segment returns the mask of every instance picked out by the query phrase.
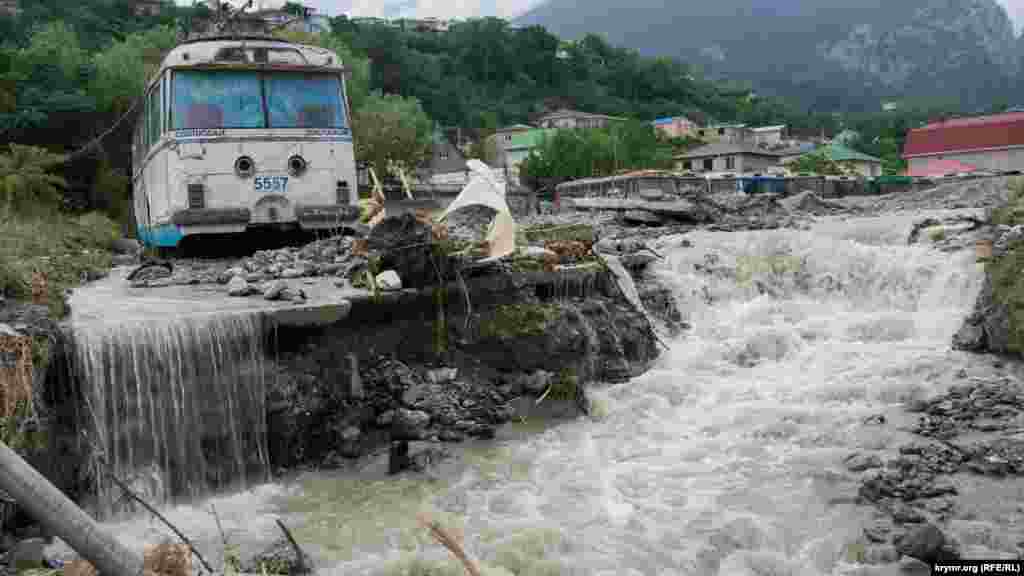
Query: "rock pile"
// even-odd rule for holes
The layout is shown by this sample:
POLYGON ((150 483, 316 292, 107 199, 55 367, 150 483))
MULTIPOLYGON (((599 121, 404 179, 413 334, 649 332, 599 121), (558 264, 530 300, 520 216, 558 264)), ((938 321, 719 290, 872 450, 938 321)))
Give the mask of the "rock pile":
POLYGON ((859 495, 861 501, 875 505, 884 516, 878 524, 865 532, 865 538, 876 544, 889 543, 898 553, 927 562, 958 557, 962 547, 956 539, 946 534, 941 527, 957 514, 958 476, 968 474, 1002 477, 1024 474, 1024 442, 1017 432, 1024 423, 1024 385, 1008 378, 976 380, 969 384, 955 387, 947 393, 930 400, 913 402, 906 410, 920 415, 914 431, 920 438, 901 447, 898 456, 885 462, 875 454, 855 453, 845 459, 847 470, 863 474, 859 495))

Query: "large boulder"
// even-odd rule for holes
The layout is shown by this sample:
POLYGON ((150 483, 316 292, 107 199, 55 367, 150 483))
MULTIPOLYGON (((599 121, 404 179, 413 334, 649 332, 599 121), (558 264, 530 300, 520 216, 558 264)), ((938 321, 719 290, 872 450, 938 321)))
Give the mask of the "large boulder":
POLYGON ((418 219, 412 214, 407 213, 397 216, 387 217, 374 227, 367 238, 366 247, 370 254, 378 258, 379 272, 387 270, 394 271, 401 280, 404 287, 417 288, 438 284, 438 269, 446 264, 435 257, 432 239, 432 231, 430 225, 418 219))

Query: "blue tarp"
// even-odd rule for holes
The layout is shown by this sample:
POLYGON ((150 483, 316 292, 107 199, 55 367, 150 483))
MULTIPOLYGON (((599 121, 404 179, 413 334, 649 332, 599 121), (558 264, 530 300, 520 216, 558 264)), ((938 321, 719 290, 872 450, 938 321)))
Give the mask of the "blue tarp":
POLYGON ((753 177, 743 177, 737 178, 737 185, 745 194, 759 194, 768 193, 785 194, 786 190, 786 179, 781 177, 766 177, 757 176, 753 177))

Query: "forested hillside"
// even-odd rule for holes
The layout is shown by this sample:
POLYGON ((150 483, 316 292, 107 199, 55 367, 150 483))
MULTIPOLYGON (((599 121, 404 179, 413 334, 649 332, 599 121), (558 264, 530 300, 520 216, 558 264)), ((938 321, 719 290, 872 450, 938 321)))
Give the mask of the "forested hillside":
POLYGON ((879 111, 882 101, 915 98, 974 108, 988 106, 1002 98, 1017 98, 1020 55, 1011 21, 996 0, 773 0, 718 0, 714 2, 667 2, 663 0, 638 0, 627 3, 610 0, 548 0, 516 20, 517 24, 542 26, 568 40, 594 33, 605 35, 611 42, 639 50, 646 56, 677 56, 706 69, 710 75, 744 82, 762 92, 785 96, 819 111, 879 111))

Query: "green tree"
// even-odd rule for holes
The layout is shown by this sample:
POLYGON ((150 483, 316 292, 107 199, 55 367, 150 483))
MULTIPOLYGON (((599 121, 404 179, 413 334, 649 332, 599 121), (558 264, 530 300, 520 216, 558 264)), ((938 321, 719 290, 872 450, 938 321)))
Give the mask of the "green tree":
POLYGON ((10 144, 8 153, 0 154, 0 193, 3 197, 5 215, 21 212, 48 212, 59 207, 62 196, 62 189, 68 185, 63 178, 52 173, 55 169, 60 167, 63 157, 35 147, 10 144))
POLYGON ((146 31, 129 35, 124 41, 116 42, 102 52, 95 55, 93 61, 96 68, 95 76, 88 86, 89 93, 93 95, 101 109, 122 113, 138 98, 144 93, 147 83, 157 71, 163 58, 176 44, 176 33, 172 26, 161 26, 146 31))
POLYGON ((791 171, 802 173, 809 173, 823 175, 846 175, 851 173, 839 164, 833 161, 820 152, 813 152, 799 157, 792 162, 789 167, 791 171))
POLYGON ((427 159, 431 150, 433 123, 416 99, 373 92, 355 114, 353 125, 357 160, 372 165, 380 178, 390 172, 392 166, 408 170, 413 169, 427 159))

